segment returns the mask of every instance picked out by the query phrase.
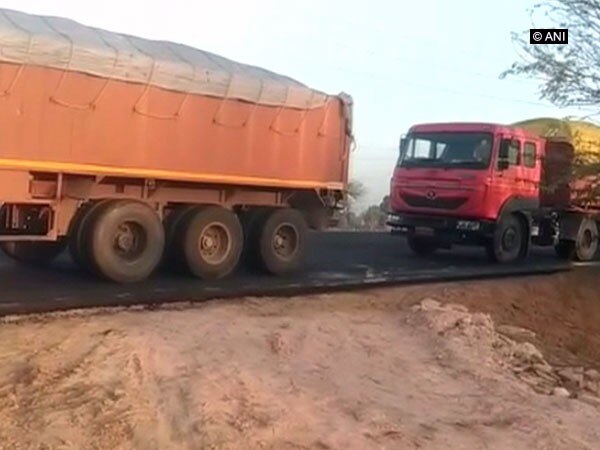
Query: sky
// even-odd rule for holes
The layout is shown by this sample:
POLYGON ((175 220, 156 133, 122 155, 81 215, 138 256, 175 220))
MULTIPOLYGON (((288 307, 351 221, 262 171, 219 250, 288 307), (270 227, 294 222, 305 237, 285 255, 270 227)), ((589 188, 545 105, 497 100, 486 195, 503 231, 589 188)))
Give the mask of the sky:
POLYGON ((260 66, 292 77, 314 88, 333 94, 344 91, 354 97, 354 129, 356 148, 352 155, 351 178, 361 181, 366 186, 366 196, 357 204, 358 209, 378 203, 387 192, 397 153, 399 137, 414 123, 445 121, 477 121, 507 123, 534 117, 563 117, 567 115, 585 115, 586 111, 559 109, 539 99, 537 81, 514 78, 499 80, 499 74, 519 58, 518 49, 511 40, 511 32, 524 32, 532 27, 551 28, 541 17, 532 18, 530 11, 536 0, 506 0, 492 4, 482 0, 423 0, 407 2, 395 0, 210 0, 105 0, 101 1, 47 0, 3 0, 0 6, 31 13, 68 17, 84 24, 152 39, 170 40, 213 52, 238 61, 260 66))

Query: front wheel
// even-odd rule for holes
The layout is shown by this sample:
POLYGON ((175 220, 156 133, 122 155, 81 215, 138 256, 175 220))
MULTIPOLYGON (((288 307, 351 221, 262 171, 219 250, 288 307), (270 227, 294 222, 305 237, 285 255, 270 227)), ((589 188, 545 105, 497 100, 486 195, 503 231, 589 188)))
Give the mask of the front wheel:
POLYGON ((488 255, 493 261, 500 263, 508 263, 513 262, 521 258, 523 254, 523 249, 526 243, 526 231, 521 220, 516 216, 512 214, 502 218, 498 223, 492 239, 486 247, 488 255))

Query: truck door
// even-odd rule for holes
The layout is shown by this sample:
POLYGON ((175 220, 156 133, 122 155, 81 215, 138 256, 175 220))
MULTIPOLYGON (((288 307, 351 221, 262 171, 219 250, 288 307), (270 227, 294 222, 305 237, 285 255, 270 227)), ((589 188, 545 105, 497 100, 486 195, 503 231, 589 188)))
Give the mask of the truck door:
POLYGON ((494 183, 500 202, 504 203, 504 201, 510 197, 519 196, 523 195, 523 174, 521 162, 521 141, 513 137, 506 136, 501 138, 495 170, 494 183))
POLYGON ((521 180, 523 195, 527 198, 532 198, 537 199, 539 196, 541 169, 541 165, 539 142, 525 139, 523 143, 522 162, 522 182, 521 180))

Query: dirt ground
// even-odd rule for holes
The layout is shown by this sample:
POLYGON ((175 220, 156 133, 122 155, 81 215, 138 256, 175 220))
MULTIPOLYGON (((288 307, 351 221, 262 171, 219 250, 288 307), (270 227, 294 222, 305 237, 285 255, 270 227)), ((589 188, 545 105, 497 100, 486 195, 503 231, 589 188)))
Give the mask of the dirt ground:
POLYGON ((600 334, 599 269, 543 278, 376 290, 288 299, 246 299, 173 306, 160 310, 116 309, 4 319, 0 325, 0 449, 290 449, 569 449, 600 448, 600 372, 600 334))

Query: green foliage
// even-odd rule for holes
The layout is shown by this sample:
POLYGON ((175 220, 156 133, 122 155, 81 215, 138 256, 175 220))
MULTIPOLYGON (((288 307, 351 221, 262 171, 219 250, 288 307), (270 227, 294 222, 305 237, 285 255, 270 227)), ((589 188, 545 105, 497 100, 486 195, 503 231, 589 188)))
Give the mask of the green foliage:
POLYGON ((565 107, 569 106, 592 107, 596 113, 600 113, 600 0, 547 0, 533 7, 532 14, 537 18, 539 13, 543 18, 543 23, 535 23, 531 27, 549 28, 553 27, 569 29, 569 45, 529 45, 529 32, 513 34, 513 39, 522 52, 521 61, 515 62, 510 69, 504 72, 501 77, 512 75, 521 75, 541 80, 540 97, 546 99, 558 106, 565 107))
POLYGON ((386 215, 382 213, 381 208, 377 205, 372 205, 364 211, 361 215, 362 228, 371 231, 382 229, 385 225, 386 215))
POLYGON ((386 226, 387 217, 389 210, 389 196, 386 195, 379 205, 372 205, 362 212, 358 218, 359 228, 365 230, 373 231, 380 230, 384 230, 386 226))
POLYGON ((353 201, 357 201, 365 195, 366 189, 363 183, 357 180, 353 180, 348 183, 348 195, 353 201))
MULTIPOLYGON (((589 119, 600 115, 600 0, 545 0, 533 7, 532 15, 535 19, 532 28, 569 28, 569 43, 565 45, 529 45, 529 32, 515 33, 513 39, 521 51, 521 60, 516 62, 500 78, 512 75, 529 77, 540 81, 540 97, 547 100, 560 107, 584 107, 590 110, 589 119)), ((568 189, 571 200, 583 207, 599 201, 600 195, 600 133, 596 131, 581 133, 574 132, 564 137, 573 144, 576 151, 574 160, 570 166, 563 161, 563 170, 553 170, 555 176, 550 184, 542 187, 546 190, 568 189)), ((581 126, 583 122, 570 122, 571 129, 581 126)), ((541 135, 551 137, 549 129, 541 135)), ((589 131, 594 125, 584 125, 589 131)), ((569 126, 568 121, 563 121, 563 125, 569 126)), ((562 163, 556 162, 555 169, 562 163)), ((565 131, 557 128, 557 132, 565 131)))
POLYGON ((384 230, 386 226, 387 214, 389 210, 389 196, 386 195, 379 205, 372 205, 358 215, 353 210, 348 210, 341 215, 338 227, 342 229, 363 230, 375 231, 378 230, 384 230))

